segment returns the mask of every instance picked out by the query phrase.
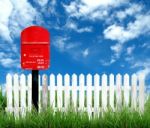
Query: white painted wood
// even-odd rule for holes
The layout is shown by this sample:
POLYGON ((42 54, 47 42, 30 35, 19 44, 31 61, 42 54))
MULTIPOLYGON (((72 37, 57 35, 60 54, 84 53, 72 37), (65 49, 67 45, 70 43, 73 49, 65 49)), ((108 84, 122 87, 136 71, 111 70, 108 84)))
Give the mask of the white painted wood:
POLYGON ((27 77, 28 82, 27 80, 28 88, 28 110, 30 113, 32 106, 32 75, 30 73, 27 77))
POLYGON ((6 79, 6 89, 7 103, 7 112, 12 113, 13 109, 12 111, 13 107, 12 109, 13 106, 12 105, 12 99, 13 101, 12 96, 12 76, 9 74, 7 74, 6 79))
POLYGON ((145 92, 144 94, 145 90, 144 86, 145 84, 145 78, 144 74, 140 74, 139 77, 139 108, 140 112, 144 112, 144 104, 145 98, 144 100, 145 92))
POLYGON ((79 86, 80 84, 79 89, 79 108, 80 110, 84 109, 84 96, 85 98, 84 94, 84 90, 85 78, 83 74, 80 74, 79 79, 79 86))
POLYGON ((77 88, 76 90, 77 84, 77 76, 78 75, 74 74, 72 76, 72 98, 73 102, 72 100, 74 108, 77 108, 77 88))
MULTIPOLYGON (((79 85, 78 87, 77 75, 73 73, 71 81, 70 81, 70 77, 67 73, 64 77, 64 85, 63 87, 62 75, 60 74, 57 75, 56 84, 55 83, 55 75, 51 73, 50 78, 50 87, 49 85, 48 89, 50 92, 50 104, 54 110, 58 109, 63 111, 67 109, 70 104, 70 99, 72 99, 73 104, 75 108, 75 109, 88 111, 89 117, 91 117, 93 111, 94 113, 94 117, 99 116, 99 112, 100 108, 99 103, 99 91, 102 91, 102 108, 103 110, 107 110, 107 97, 108 97, 107 93, 109 90, 109 104, 113 110, 115 109, 114 98, 114 90, 116 90, 116 107, 121 110, 122 104, 122 88, 124 91, 124 104, 128 106, 129 104, 129 96, 130 92, 128 91, 131 91, 131 108, 138 110, 141 112, 145 111, 144 110, 145 96, 144 90, 145 92, 145 78, 142 74, 138 77, 134 74, 132 75, 131 84, 131 88, 129 85, 129 75, 124 75, 123 84, 125 86, 122 86, 122 77, 119 73, 116 77, 116 83, 114 83, 114 75, 112 74, 109 75, 109 87, 107 86, 108 84, 107 76, 105 73, 102 77, 102 86, 100 86, 100 77, 98 74, 94 75, 94 86, 92 86, 92 75, 88 74, 86 77, 86 87, 85 84, 85 77, 82 73, 79 77, 79 85), (57 90, 57 107, 55 107, 55 90, 57 90), (78 109, 77 102, 77 90, 79 90, 79 107, 78 109), (92 91, 94 91, 94 108, 92 105, 92 91), (64 90, 65 94, 64 107, 66 108, 63 108, 63 97, 62 92, 64 90), (85 97, 87 101, 87 110, 84 105, 85 101, 85 97), (70 89, 72 92, 72 98, 70 98, 70 89), (139 79, 139 88, 137 86, 137 82, 139 79), (137 94, 137 89, 139 89, 139 94, 138 96, 137 94), (85 95, 85 88, 87 92, 86 98, 85 95), (139 100, 139 106, 136 105, 139 100), (70 86, 70 82, 71 83, 72 86, 70 86)), ((19 116, 19 89, 21 93, 21 107, 20 111, 22 116, 25 116, 26 110, 31 111, 32 103, 31 95, 32 96, 31 90, 32 86, 31 83, 32 77, 30 73, 26 82, 26 79, 24 73, 20 77, 16 74, 12 77, 9 73, 6 77, 6 90, 7 102, 7 106, 6 110, 11 113, 14 111, 14 113, 15 117, 19 116), (27 98, 26 95, 26 91, 28 91, 27 94, 27 98), (14 107, 13 104, 13 98, 14 100, 14 107), (14 93, 14 98, 13 96, 14 93)), ((41 110, 41 102, 43 102, 48 97, 43 95, 42 100, 41 97, 41 93, 42 89, 40 77, 39 75, 39 113, 41 110)), ((43 80, 42 85, 48 85, 47 82, 47 78, 43 77, 43 80)))
POLYGON ((21 93, 21 115, 24 117, 26 113, 26 79, 24 74, 21 74, 20 79, 21 93))
POLYGON ((55 107, 55 84, 56 86, 55 82, 55 78, 54 74, 51 74, 50 77, 50 105, 52 108, 53 110, 55 107))
POLYGON ((102 76, 102 109, 104 112, 107 108, 107 76, 108 75, 104 74, 102 76))
POLYGON ((128 107, 129 105, 129 76, 130 75, 126 74, 124 76, 124 105, 128 107))
POLYGON ((87 109, 89 118, 91 118, 92 114, 92 75, 90 74, 87 75, 87 79, 86 82, 87 80, 86 86, 87 84, 86 88, 87 86, 87 93, 86 97, 87 101, 87 109))
POLYGON ((94 114, 95 118, 97 116, 99 116, 99 94, 100 80, 100 76, 97 74, 95 74, 94 77, 94 114))
POLYGON ((47 109, 48 105, 48 81, 47 76, 45 73, 42 77, 42 109, 45 110, 47 109))
POLYGON ((116 105, 117 109, 120 109, 122 105, 122 94, 121 90, 122 84, 122 76, 119 74, 117 74, 116 79, 116 105))
POLYGON ((70 93, 69 89, 70 83, 70 78, 69 74, 67 74, 64 76, 64 80, 65 92, 64 90, 65 94, 65 100, 64 105, 66 111, 68 107, 69 107, 70 101, 70 93))
POLYGON ((109 79, 109 104, 112 110, 114 110, 114 75, 112 74, 110 74, 109 79))
POLYGON ((16 90, 14 92, 14 113, 15 117, 17 117, 18 119, 19 115, 19 81, 18 76, 16 73, 13 77, 14 81, 14 87, 13 85, 14 89, 12 90, 16 90))
POLYGON ((132 109, 136 110, 137 106, 137 76, 138 75, 134 74, 133 73, 131 83, 132 85, 132 86, 131 90, 132 88, 131 93, 131 105, 132 109))
POLYGON ((42 103, 41 99, 42 101, 41 96, 41 76, 39 74, 38 78, 38 82, 39 88, 38 93, 39 91, 38 98, 38 102, 39 110, 37 111, 41 112, 42 107, 42 103))
POLYGON ((62 96, 62 76, 63 75, 59 74, 57 76, 57 106, 59 110, 62 108, 62 99, 63 101, 62 96))

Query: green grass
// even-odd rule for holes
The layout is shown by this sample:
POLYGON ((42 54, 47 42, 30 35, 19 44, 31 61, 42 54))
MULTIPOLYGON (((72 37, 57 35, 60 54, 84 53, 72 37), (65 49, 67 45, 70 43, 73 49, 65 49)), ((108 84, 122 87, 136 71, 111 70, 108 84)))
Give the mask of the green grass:
POLYGON ((39 114, 34 110, 33 109, 31 113, 27 113, 26 117, 22 118, 15 119, 12 115, 7 114, 4 110, 4 109, 6 105, 6 98, 2 97, 2 95, 0 95, 0 102, 1 106, 0 113, 0 128, 150 128, 150 98, 145 105, 145 110, 143 114, 141 114, 135 111, 131 111, 130 109, 126 108, 122 109, 122 110, 117 112, 113 112, 110 110, 105 113, 104 113, 103 117, 101 116, 98 118, 94 118, 90 120, 89 119, 86 113, 82 112, 77 113, 70 109, 65 113, 61 112, 60 111, 54 114, 53 110, 51 109, 47 109, 49 110, 39 113, 39 114))

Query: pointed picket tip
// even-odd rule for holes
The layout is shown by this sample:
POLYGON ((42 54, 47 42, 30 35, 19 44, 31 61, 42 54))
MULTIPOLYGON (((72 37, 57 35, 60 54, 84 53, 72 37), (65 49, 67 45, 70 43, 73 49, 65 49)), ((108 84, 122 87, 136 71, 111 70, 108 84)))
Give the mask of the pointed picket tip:
POLYGON ((25 77, 25 75, 23 73, 19 76, 21 77, 25 77))
POLYGON ((73 72, 72 77, 76 77, 78 76, 74 73, 73 72))
POLYGON ((101 82, 102 86, 103 86, 107 85, 107 76, 108 75, 104 74, 102 76, 102 81, 101 82))
POLYGON ((131 77, 134 78, 138 76, 134 73, 134 75, 133 73, 131 77))
POLYGON ((29 73, 27 77, 28 81, 28 86, 31 86, 32 82, 31 83, 32 77, 31 72, 30 75, 29 73))
POLYGON ((25 86, 26 84, 26 78, 24 74, 21 74, 20 77, 20 82, 21 86, 25 86))
POLYGON ((108 76, 113 77, 114 77, 114 73, 113 75, 112 73, 108 76))
POLYGON ((94 84, 101 82, 99 81, 100 79, 100 75, 96 73, 94 76, 94 84))
POLYGON ((125 80, 129 80, 129 75, 127 74, 125 74, 124 77, 125 80))
MULTIPOLYGON (((18 78, 19 78, 18 74, 15 73, 13 77, 14 81, 14 83, 18 82, 18 78)), ((14 86, 15 86, 15 85, 14 84, 14 86)))
POLYGON ((68 78, 71 76, 68 74, 69 73, 65 74, 65 76, 63 77, 68 78))
POLYGON ((14 75, 14 78, 19 76, 18 75, 16 72, 14 75))
POLYGON ((47 80, 47 75, 45 74, 42 75, 42 80, 47 80))
POLYGON ((102 79, 105 78, 107 78, 107 74, 103 73, 105 74, 102 74, 102 79))
POLYGON ((116 76, 123 76, 119 73, 118 72, 116 76))
POLYGON ((9 72, 6 77, 9 78, 13 77, 12 76, 9 72))
POLYGON ((28 77, 31 77, 32 76, 31 72, 29 75, 28 73, 28 77))
POLYGON ((54 73, 51 73, 50 76, 55 76, 54 73))
POLYGON ((87 73, 87 79, 91 79, 92 77, 93 76, 89 73, 88 75, 87 73))
POLYGON ((43 74, 42 77, 47 77, 47 75, 45 74, 43 74))
POLYGON ((99 74, 97 73, 93 76, 95 77, 99 77, 99 74))
POLYGON ((127 73, 123 76, 125 77, 129 77, 129 75, 127 73))
POLYGON ((85 78, 83 74, 80 74, 79 77, 79 83, 80 87, 83 86, 84 86, 85 82, 85 78))
POLYGON ((55 77, 56 76, 52 73, 51 75, 50 73, 50 80, 51 78, 54 79, 55 77))
POLYGON ((59 73, 57 76, 57 78, 62 78, 62 75, 59 73))
POLYGON ((138 74, 139 80, 145 80, 145 74, 144 73, 140 73, 138 74))
POLYGON ((50 82, 49 80, 50 86, 55 86, 55 75, 53 73, 49 75, 51 76, 49 76, 50 78, 50 82))
POLYGON ((32 77, 32 75, 30 74, 28 74, 27 78, 29 78, 27 79, 31 81, 32 77))
POLYGON ((84 74, 80 74, 79 77, 80 78, 84 78, 84 74))
POLYGON ((120 79, 122 76, 119 72, 116 76, 117 79, 120 79))

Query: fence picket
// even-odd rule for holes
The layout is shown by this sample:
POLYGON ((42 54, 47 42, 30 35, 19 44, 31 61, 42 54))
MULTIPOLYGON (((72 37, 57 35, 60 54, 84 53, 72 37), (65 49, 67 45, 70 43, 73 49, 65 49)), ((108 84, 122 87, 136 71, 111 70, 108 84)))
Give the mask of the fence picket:
POLYGON ((6 89, 7 103, 7 112, 12 113, 13 112, 12 99, 13 101, 12 92, 12 76, 9 74, 7 74, 6 79, 6 89))
POLYGON ((140 74, 139 77, 139 108, 140 112, 143 112, 144 110, 144 95, 145 97, 144 93, 145 89, 144 91, 145 80, 143 79, 145 79, 143 74, 140 74))
POLYGON ((100 85, 99 87, 100 83, 100 78, 98 74, 97 74, 95 75, 94 76, 94 115, 95 117, 99 116, 99 89, 100 85))
POLYGON ((87 83, 86 86, 87 84, 86 88, 87 86, 87 92, 86 96, 87 102, 87 111, 90 119, 92 115, 92 75, 90 74, 87 75, 87 81, 86 79, 87 83))
POLYGON ((107 76, 108 75, 104 74, 102 76, 102 109, 104 112, 107 108, 107 76))
POLYGON ((48 83, 47 80, 48 82, 47 75, 44 74, 42 77, 42 109, 46 110, 48 106, 48 83))
POLYGON ((62 97, 62 76, 63 75, 59 74, 57 76, 57 106, 60 111, 62 107, 62 102, 63 98, 62 97))
POLYGON ((70 92, 69 94, 70 90, 69 92, 70 81, 70 77, 67 73, 64 78, 65 94, 65 102, 64 103, 65 109, 66 111, 68 107, 70 102, 69 103, 70 99, 70 92))
POLYGON ((126 74, 124 76, 124 104, 125 106, 129 106, 129 76, 130 75, 126 74))
POLYGON ((85 97, 84 93, 84 89, 85 79, 83 74, 80 74, 79 79, 79 86, 80 84, 79 89, 79 108, 80 110, 84 109, 84 95, 85 97))
POLYGON ((20 80, 21 94, 21 115, 24 117, 26 113, 26 79, 24 74, 21 74, 20 80))
POLYGON ((116 79, 116 105, 117 109, 120 109, 122 104, 122 93, 121 90, 122 92, 121 86, 122 88, 122 76, 119 74, 117 74, 116 79))
POLYGON ((14 96, 14 113, 15 117, 19 117, 19 81, 18 76, 16 73, 13 78, 14 80, 14 86, 13 86, 15 91, 14 96))
POLYGON ((55 106, 55 78, 54 74, 51 74, 50 77, 50 105, 54 110, 55 106))
POLYGON ((112 74, 110 74, 109 79, 109 103, 112 110, 114 110, 114 75, 112 74))
POLYGON ((38 97, 39 110, 37 111, 41 112, 42 105, 41 98, 41 76, 39 74, 38 78, 39 90, 38 89, 39 94, 38 92, 39 99, 38 97))
POLYGON ((77 87, 76 89, 77 85, 77 76, 78 75, 74 74, 72 76, 72 97, 73 105, 76 109, 77 103, 77 87))
POLYGON ((31 92, 32 88, 32 76, 33 75, 29 74, 27 80, 28 78, 28 111, 31 111, 32 105, 32 90, 31 92))
POLYGON ((136 110, 137 106, 137 78, 136 74, 133 74, 132 77, 132 83, 131 81, 132 85, 130 86, 132 86, 131 95, 131 107, 136 110))

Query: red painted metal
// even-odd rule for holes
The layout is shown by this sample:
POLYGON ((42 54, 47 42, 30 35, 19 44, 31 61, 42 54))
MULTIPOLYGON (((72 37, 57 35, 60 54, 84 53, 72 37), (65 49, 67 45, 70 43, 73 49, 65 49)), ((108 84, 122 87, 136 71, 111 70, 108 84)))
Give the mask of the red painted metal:
POLYGON ((50 66, 50 34, 47 29, 44 28, 39 26, 31 26, 25 29, 21 32, 21 66, 23 69, 32 70, 44 70, 49 68, 50 66))

